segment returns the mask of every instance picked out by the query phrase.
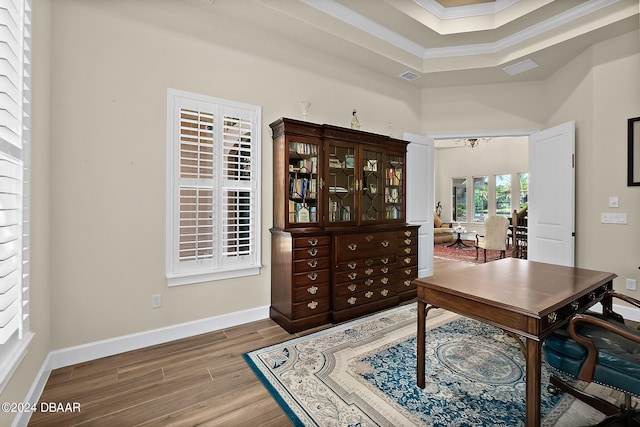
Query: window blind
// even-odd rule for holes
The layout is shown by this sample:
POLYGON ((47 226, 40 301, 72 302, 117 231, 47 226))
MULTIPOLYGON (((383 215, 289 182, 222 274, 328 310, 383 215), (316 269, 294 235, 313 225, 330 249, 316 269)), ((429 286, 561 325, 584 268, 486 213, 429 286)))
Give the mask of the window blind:
POLYGON ((256 274, 259 267, 260 237, 259 196, 260 132, 260 108, 170 89, 168 93, 168 173, 167 260, 167 274, 170 284, 179 284, 256 274))
MULTIPOLYGON (((23 0, 0 0, 0 346, 0 356, 12 354, 3 345, 17 344, 17 340, 22 339, 28 329, 29 307, 29 201, 30 186, 29 182, 31 122, 30 115, 31 83, 31 15, 30 2, 23 0)), ((0 357, 0 364, 10 365, 17 359, 5 360, 0 357)), ((0 380, 5 381, 7 371, 1 370, 0 380)))

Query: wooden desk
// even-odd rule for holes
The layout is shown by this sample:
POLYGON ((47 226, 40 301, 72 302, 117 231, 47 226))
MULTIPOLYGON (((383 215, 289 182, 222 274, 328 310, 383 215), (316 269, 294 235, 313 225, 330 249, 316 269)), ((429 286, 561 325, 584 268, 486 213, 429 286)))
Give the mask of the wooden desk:
POLYGON ((412 281, 417 285, 418 309, 417 332, 417 383, 420 388, 425 388, 425 347, 426 315, 431 308, 438 307, 472 318, 525 337, 527 343, 521 343, 526 360, 526 426, 539 426, 541 419, 540 408, 541 394, 541 345, 544 338, 563 325, 576 313, 581 313, 602 299, 607 292, 612 289, 612 282, 616 275, 611 273, 561 266, 511 258, 500 260, 412 281))

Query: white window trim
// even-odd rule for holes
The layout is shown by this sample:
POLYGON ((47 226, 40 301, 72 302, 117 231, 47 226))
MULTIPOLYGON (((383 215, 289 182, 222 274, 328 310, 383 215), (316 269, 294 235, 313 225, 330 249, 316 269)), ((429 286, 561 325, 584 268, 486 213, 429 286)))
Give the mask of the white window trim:
MULTIPOLYGON (((261 108, 259 107, 169 88, 167 92, 167 163, 166 250, 166 274, 169 286, 183 285, 218 280, 235 278, 259 274, 261 267, 261 178, 261 108), (184 101, 191 105, 205 105, 226 110, 250 111, 255 117, 252 133, 256 140, 252 147, 253 154, 251 163, 252 183, 251 189, 254 220, 253 235, 254 249, 251 254, 232 261, 227 259, 225 264, 218 259, 214 259, 209 269, 201 269, 178 271, 176 257, 179 240, 178 228, 179 214, 179 195, 177 191, 179 152, 179 128, 177 113, 184 101)), ((222 194, 222 180, 218 174, 222 164, 214 165, 214 189, 216 194, 222 194)), ((216 229, 215 233, 221 238, 222 230, 216 229)))

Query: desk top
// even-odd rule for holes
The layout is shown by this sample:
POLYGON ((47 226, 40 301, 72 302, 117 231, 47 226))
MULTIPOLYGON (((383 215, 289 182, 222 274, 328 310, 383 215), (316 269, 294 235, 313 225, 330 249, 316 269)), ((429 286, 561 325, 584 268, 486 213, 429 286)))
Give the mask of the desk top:
POLYGON ((418 288, 418 298, 425 297, 428 303, 430 291, 450 296, 483 303, 494 307, 524 314, 531 317, 541 317, 575 300, 577 296, 584 295, 613 280, 617 275, 610 273, 579 268, 562 266, 512 258, 503 259, 445 273, 414 280, 418 288))

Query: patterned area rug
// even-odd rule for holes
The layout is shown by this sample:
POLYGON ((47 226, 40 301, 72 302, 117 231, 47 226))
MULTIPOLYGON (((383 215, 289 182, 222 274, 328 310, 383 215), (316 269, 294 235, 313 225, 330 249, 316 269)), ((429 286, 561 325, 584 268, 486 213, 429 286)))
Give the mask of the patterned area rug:
MULTIPOLYGON (((459 246, 448 246, 452 243, 446 243, 434 244, 434 256, 438 258, 473 263, 483 263, 484 261, 483 251, 479 249, 479 255, 477 261, 476 258, 475 241, 467 240, 462 241, 469 247, 459 246)), ((494 250, 487 250, 487 262, 499 259, 500 251, 494 250)), ((511 251, 507 250, 505 254, 507 257, 511 257, 511 251)))
MULTIPOLYGON (((286 412, 296 426, 514 426, 525 425, 525 379, 524 358, 516 341, 497 328, 441 310, 432 310, 427 319, 427 384, 424 391, 416 386, 415 340, 416 304, 412 303, 303 337, 245 354, 245 359, 286 412)), ((546 391, 550 368, 543 366, 542 416, 544 426, 572 426, 594 424, 604 416, 566 394, 554 397, 546 391)))

